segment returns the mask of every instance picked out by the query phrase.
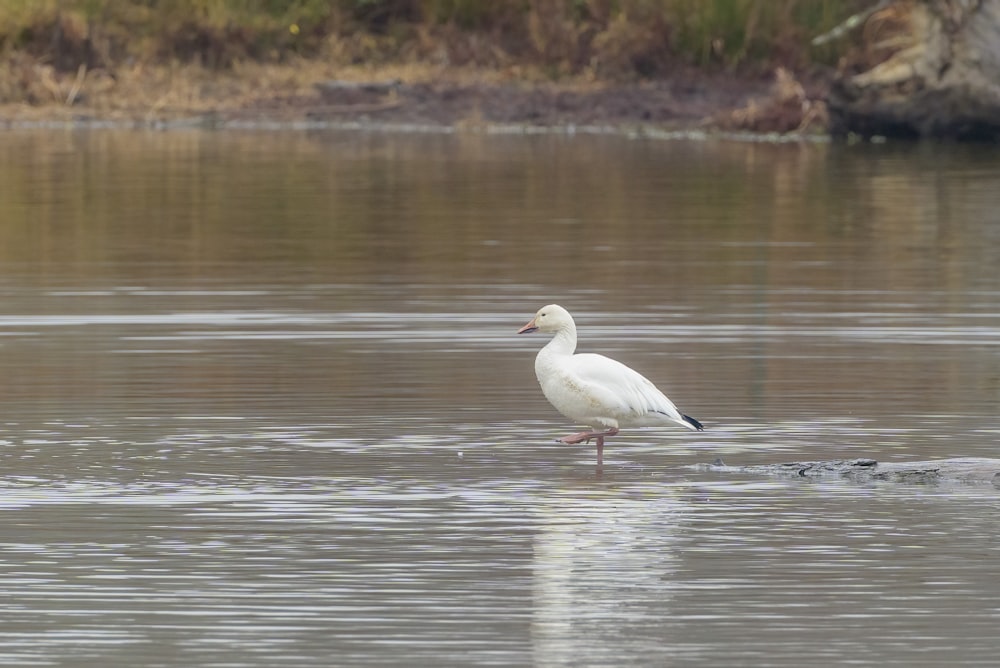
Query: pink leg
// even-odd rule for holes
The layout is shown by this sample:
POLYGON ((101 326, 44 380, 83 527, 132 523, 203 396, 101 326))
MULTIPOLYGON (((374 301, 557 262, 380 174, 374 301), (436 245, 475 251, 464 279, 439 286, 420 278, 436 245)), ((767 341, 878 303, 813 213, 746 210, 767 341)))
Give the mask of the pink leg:
POLYGON ((589 442, 592 438, 596 438, 597 454, 597 465, 603 465, 603 449, 605 436, 613 436, 619 433, 619 429, 612 428, 603 432, 587 431, 589 432, 581 432, 569 435, 558 440, 563 443, 570 444, 577 444, 583 442, 589 442))
POLYGON ((613 436, 619 433, 619 431, 616 427, 603 432, 599 432, 591 431, 575 433, 559 439, 557 441, 567 444, 578 444, 584 442, 589 442, 592 438, 608 436, 613 436))

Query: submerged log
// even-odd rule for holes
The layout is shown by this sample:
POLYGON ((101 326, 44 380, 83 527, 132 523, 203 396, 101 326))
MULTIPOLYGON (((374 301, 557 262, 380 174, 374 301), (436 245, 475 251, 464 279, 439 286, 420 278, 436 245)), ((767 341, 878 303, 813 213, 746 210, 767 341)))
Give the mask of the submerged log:
POLYGON ((951 482, 971 484, 992 484, 1000 489, 1000 459, 984 458, 957 458, 912 462, 892 462, 880 463, 873 459, 861 458, 860 459, 786 463, 765 465, 727 466, 720 462, 710 465, 701 465, 700 470, 814 478, 827 477, 838 477, 860 482, 879 481, 925 483, 938 483, 951 482))
POLYGON ((864 22, 865 63, 845 67, 833 83, 827 100, 831 135, 842 136, 853 133, 863 136, 928 137, 980 140, 1000 140, 1000 0, 881 0, 864 22))

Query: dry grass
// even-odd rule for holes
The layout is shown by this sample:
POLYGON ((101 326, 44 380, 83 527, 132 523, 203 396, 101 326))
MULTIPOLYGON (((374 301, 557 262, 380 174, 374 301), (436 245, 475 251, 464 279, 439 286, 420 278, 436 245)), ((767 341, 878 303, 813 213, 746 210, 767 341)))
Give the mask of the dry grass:
POLYGON ((479 81, 629 81, 667 75, 678 68, 748 68, 762 73, 783 66, 794 71, 825 55, 809 49, 808 39, 830 28, 865 0, 506 0, 124 0, 103 3, 90 0, 6 0, 0 4, 0 105, 23 104, 50 108, 82 105, 101 114, 198 114, 268 96, 305 94, 315 82, 327 79, 399 78, 412 82, 444 76, 459 80, 471 70, 479 81))
POLYGON ((725 112, 713 120, 715 126, 727 129, 763 133, 809 132, 819 128, 825 128, 828 122, 827 108, 824 102, 809 96, 801 83, 789 71, 779 67, 775 73, 775 80, 768 95, 760 98, 751 100, 745 107, 725 112))
MULTIPOLYGON (((441 66, 422 63, 389 64, 375 67, 367 65, 341 66, 324 60, 295 57, 283 63, 237 62, 224 71, 212 70, 198 64, 173 62, 169 64, 134 63, 116 68, 113 75, 103 68, 89 69, 82 67, 75 72, 61 72, 51 66, 20 54, 8 57, 0 66, 8 75, 0 77, 0 118, 25 120, 43 118, 69 119, 81 115, 114 120, 145 121, 178 119, 253 107, 262 100, 308 98, 316 97, 316 82, 334 80, 363 82, 375 79, 395 79, 415 83, 440 81, 443 75, 441 66)), ((453 83, 503 83, 513 78, 510 72, 449 67, 446 78, 453 83)), ((591 86, 586 81, 578 86, 591 86)))

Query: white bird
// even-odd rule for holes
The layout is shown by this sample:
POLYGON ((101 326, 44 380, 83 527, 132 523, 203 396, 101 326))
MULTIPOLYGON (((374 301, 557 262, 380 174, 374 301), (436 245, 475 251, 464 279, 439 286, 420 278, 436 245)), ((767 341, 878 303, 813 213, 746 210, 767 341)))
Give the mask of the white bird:
POLYGON ((567 417, 592 427, 590 431, 579 432, 559 439, 562 443, 575 444, 596 439, 598 466, 603 463, 604 437, 617 435, 620 427, 648 427, 678 424, 693 431, 703 431, 703 425, 695 419, 681 413, 671 401, 646 378, 626 365, 599 354, 575 354, 577 342, 576 325, 570 313, 561 306, 553 304, 541 308, 532 319, 519 330, 518 335, 537 331, 554 334, 552 340, 540 350, 535 361, 535 372, 544 395, 557 410, 567 417))

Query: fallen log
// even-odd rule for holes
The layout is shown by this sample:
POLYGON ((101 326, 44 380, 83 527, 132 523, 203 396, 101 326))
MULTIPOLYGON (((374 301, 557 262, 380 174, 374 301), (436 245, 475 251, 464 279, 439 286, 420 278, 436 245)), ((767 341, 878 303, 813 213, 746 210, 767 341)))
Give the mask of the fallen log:
POLYGON ((862 21, 863 54, 843 66, 832 84, 827 99, 830 132, 834 137, 855 134, 862 136, 925 137, 994 141, 1000 139, 1000 0, 882 0, 862 21))
POLYGON ((956 458, 911 462, 878 462, 874 459, 861 458, 850 460, 836 460, 738 466, 727 466, 720 461, 713 464, 699 466, 699 470, 810 478, 837 477, 859 482, 882 481, 918 483, 940 483, 991 484, 1000 489, 1000 459, 984 458, 956 458))

